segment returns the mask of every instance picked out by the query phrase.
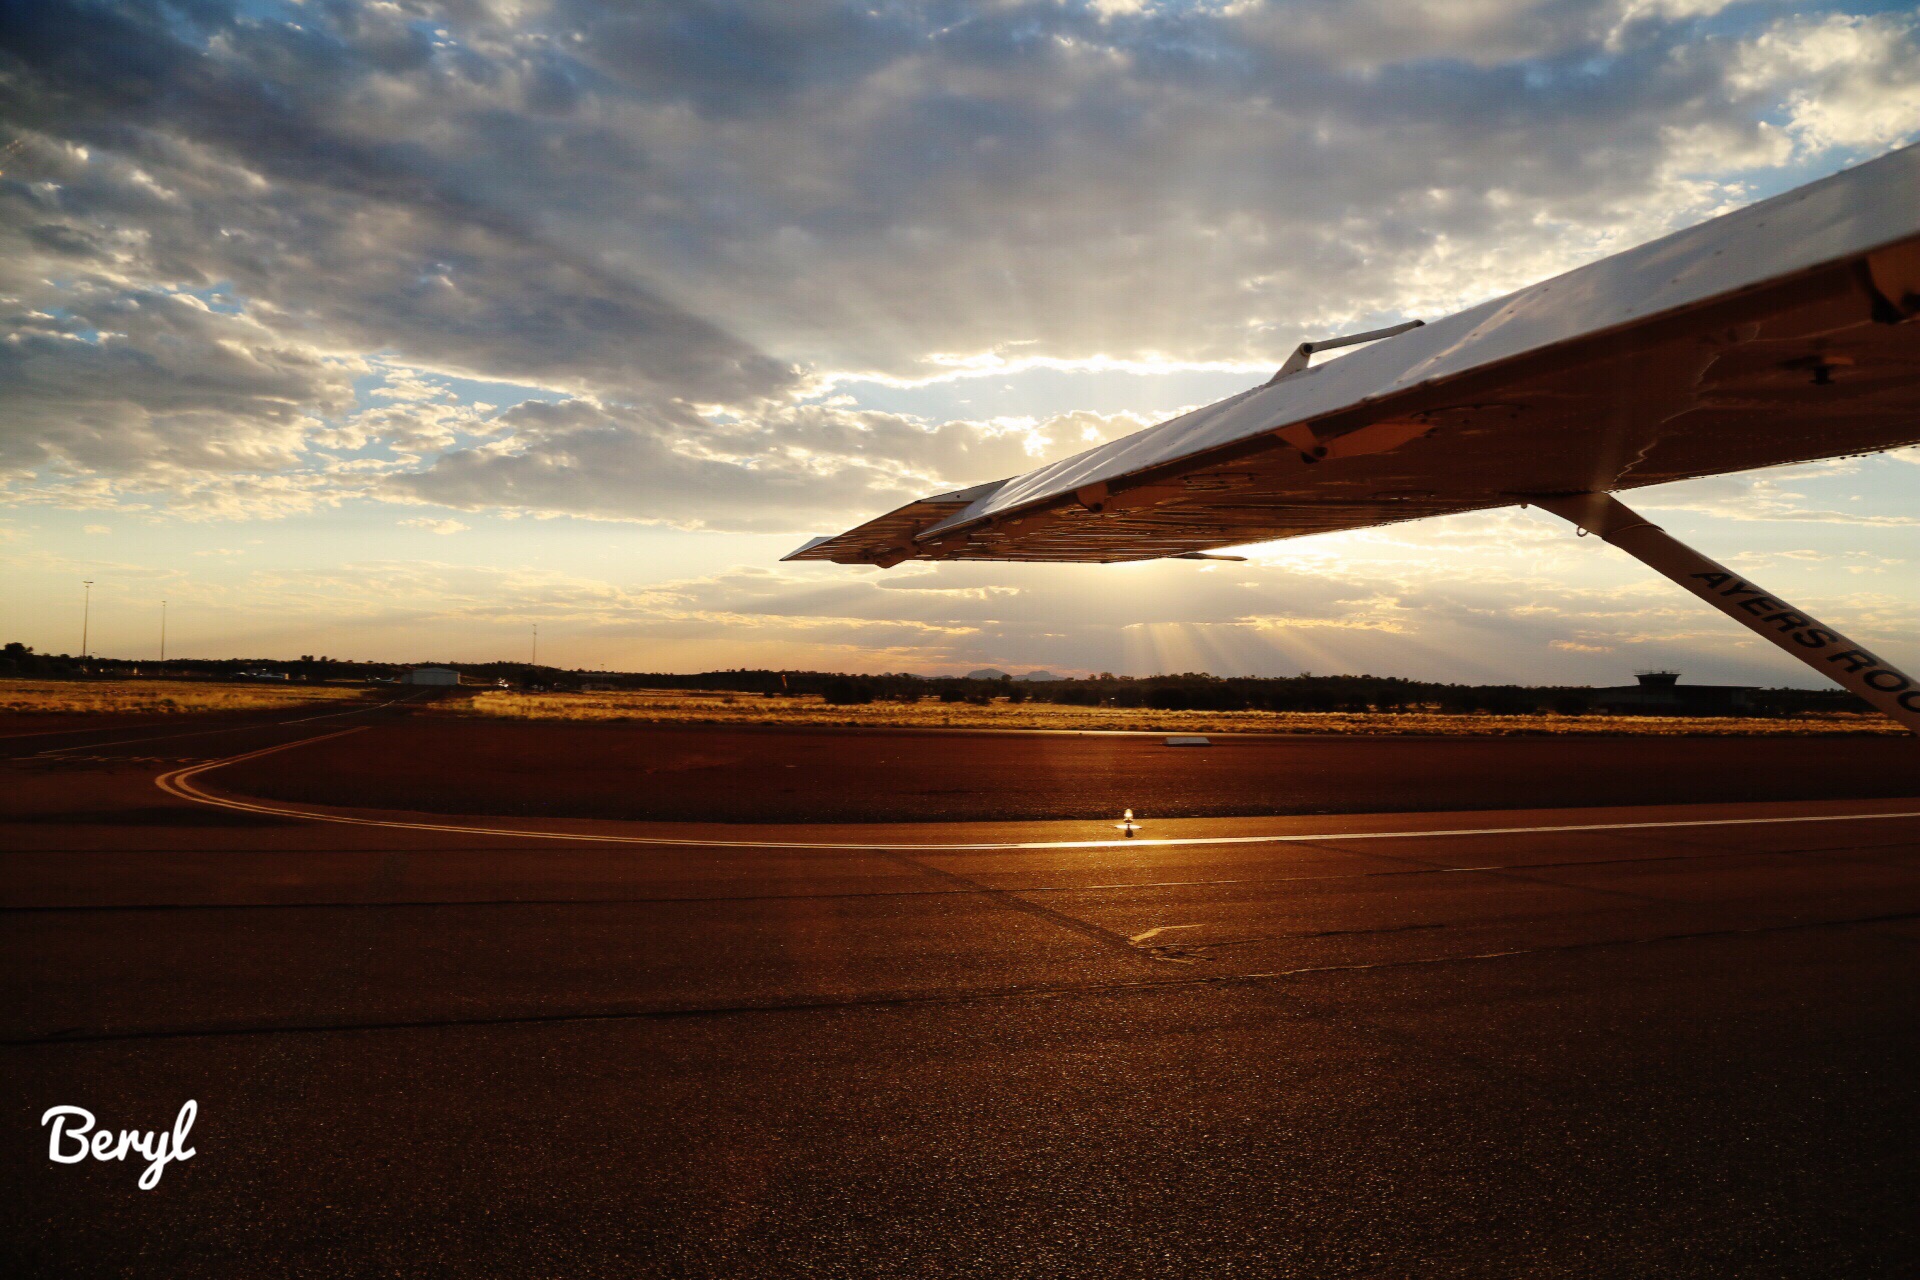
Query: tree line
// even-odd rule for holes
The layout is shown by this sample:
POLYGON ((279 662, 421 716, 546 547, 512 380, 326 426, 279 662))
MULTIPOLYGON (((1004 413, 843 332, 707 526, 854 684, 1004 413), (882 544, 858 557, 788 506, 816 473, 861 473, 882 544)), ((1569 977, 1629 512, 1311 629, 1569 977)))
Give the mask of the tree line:
MULTIPOLYGON (((1001 699, 1075 706, 1197 711, 1434 712, 1446 714, 1583 714, 1592 708, 1595 689, 1585 686, 1478 685, 1432 682, 1366 674, 1223 677, 1194 672, 1136 677, 1109 674, 1030 681, 1004 676, 989 678, 744 669, 690 673, 595 672, 515 662, 445 663, 467 682, 538 690, 619 689, 670 689, 782 696, 816 696, 838 705, 935 699, 945 702, 981 704, 1001 699)), ((16 641, 0 648, 0 675, 64 678, 167 675, 185 678, 236 679, 265 672, 305 682, 391 680, 416 664, 361 662, 307 654, 298 659, 184 659, 159 662, 41 654, 16 641)), ((1756 714, 1781 715, 1811 711, 1866 710, 1865 704, 1844 690, 1758 690, 1751 698, 1756 714)))

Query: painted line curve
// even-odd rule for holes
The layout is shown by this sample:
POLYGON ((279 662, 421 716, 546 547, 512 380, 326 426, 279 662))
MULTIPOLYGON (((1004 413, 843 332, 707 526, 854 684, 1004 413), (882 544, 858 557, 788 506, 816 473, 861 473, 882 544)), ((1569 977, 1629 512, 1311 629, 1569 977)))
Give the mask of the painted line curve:
POLYGON ((578 842, 680 847, 890 851, 981 851, 1260 844, 1404 839, 1795 824, 1920 818, 1920 811, 1700 819, 1421 830, 1049 841, 941 842, 837 842, 626 835, 535 830, 359 817, 215 795, 193 785, 198 776, 229 765, 365 730, 372 726, 359 726, 178 769, 158 776, 154 781, 163 792, 193 803, 242 812, 354 826, 578 842))

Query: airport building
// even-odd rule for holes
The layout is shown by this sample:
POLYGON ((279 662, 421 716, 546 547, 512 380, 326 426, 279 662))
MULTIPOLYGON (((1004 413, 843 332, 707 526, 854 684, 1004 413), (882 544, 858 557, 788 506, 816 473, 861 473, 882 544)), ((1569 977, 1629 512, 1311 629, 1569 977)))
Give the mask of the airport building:
POLYGON ((1612 714, 1671 715, 1740 715, 1753 713, 1754 686, 1680 685, 1678 673, 1670 671, 1644 671, 1636 673, 1637 685, 1595 689, 1592 704, 1595 710, 1612 714))
POLYGON ((454 669, 441 667, 423 667, 413 669, 400 676, 397 682, 402 684, 430 686, 458 686, 460 677, 454 669))

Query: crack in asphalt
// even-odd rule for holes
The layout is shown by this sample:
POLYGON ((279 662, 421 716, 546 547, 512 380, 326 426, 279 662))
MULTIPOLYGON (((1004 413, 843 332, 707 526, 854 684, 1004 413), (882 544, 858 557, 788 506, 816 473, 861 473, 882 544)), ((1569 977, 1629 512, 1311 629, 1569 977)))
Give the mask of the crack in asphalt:
POLYGON ((887 852, 884 856, 905 867, 960 886, 967 892, 986 898, 1010 909, 1034 916, 1090 939, 1111 950, 1134 956, 1151 953, 1152 949, 1138 946, 1126 936, 1071 915, 1020 898, 1016 892, 983 884, 968 877, 932 865, 903 853, 887 852))
MULTIPOLYGON (((118 1042, 279 1035, 318 1034, 694 1018, 979 1003, 1003 1000, 1096 996, 1115 993, 1266 984, 1318 975, 1425 968, 1537 956, 1722 939, 1745 936, 1920 920, 1920 911, 1695 931, 1569 943, 1468 954, 1300 967, 1266 972, 1069 984, 1045 984, 924 993, 882 993, 853 997, 776 1000, 715 1005, 639 1007, 483 1016, 301 1024, 220 1025, 95 1032, 73 1029, 37 1036, 0 1039, 0 1048, 26 1048, 118 1042)), ((1898 936, 1909 944, 1920 940, 1898 936)))
MULTIPOLYGON (((963 884, 943 889, 897 889, 823 893, 542 898, 421 899, 290 902, 247 902, 63 904, 0 904, 0 913, 60 913, 168 911, 331 910, 370 908, 423 909, 474 907, 724 904, 958 896, 980 894, 984 888, 967 878, 945 873, 963 884)), ((1036 894, 1137 891, 1161 889, 1274 885, 1452 874, 1482 874, 1589 867, 1649 865, 1771 855, 1799 857, 1856 852, 1853 846, 1824 846, 1812 849, 1741 850, 1635 858, 1611 858, 1473 866, 1421 865, 1379 870, 1287 876, 1068 885, 1038 885, 996 890, 1003 893, 1036 894)), ((496 849, 447 850, 426 848, 350 850, 354 855, 405 854, 425 857, 445 853, 495 853, 496 849)), ((225 855, 284 854, 285 850, 220 850, 225 855)), ((37 849, 35 853, 96 853, 100 850, 37 849)), ((1904 866, 1869 856, 1848 859, 1890 866, 1904 866)), ((1563 888, 1581 887, 1541 879, 1536 882, 1563 888)), ((1673 900, 1649 899, 1672 905, 1673 900)))

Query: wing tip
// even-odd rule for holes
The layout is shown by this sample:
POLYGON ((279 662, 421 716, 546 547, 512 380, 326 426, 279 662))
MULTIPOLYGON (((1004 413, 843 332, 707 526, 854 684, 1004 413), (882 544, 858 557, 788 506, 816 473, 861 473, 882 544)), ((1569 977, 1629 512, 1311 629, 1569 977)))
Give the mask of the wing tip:
POLYGON ((794 551, 782 557, 780 562, 786 562, 819 557, 809 557, 808 553, 825 544, 834 541, 834 535, 824 535, 812 538, 794 551))

